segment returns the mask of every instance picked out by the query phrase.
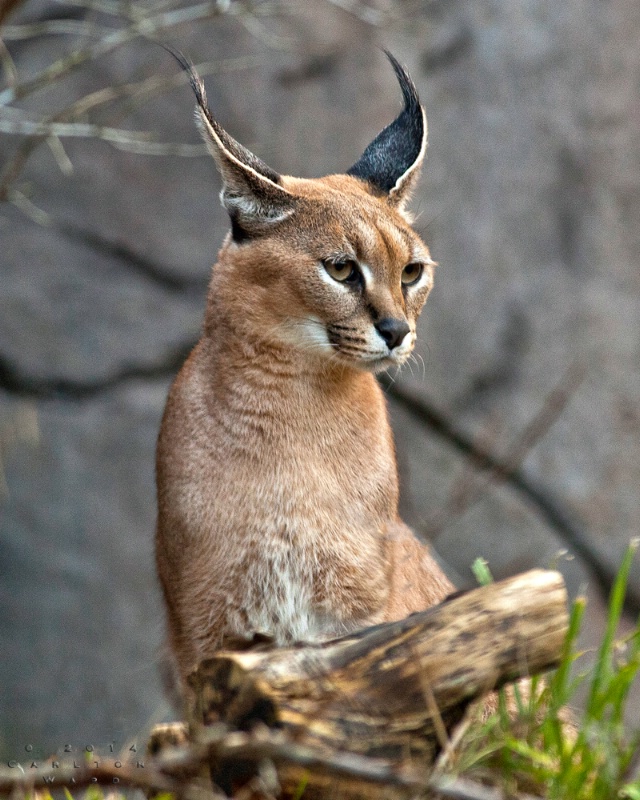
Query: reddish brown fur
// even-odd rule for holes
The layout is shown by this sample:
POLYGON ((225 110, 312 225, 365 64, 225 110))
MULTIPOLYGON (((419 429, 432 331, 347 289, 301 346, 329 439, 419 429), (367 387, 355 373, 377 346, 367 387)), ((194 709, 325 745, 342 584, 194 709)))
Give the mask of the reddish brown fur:
MULTIPOLYGON (((282 177, 280 187, 295 201, 293 213, 268 225, 261 218, 259 234, 240 244, 227 237, 213 270, 202 336, 171 388, 160 432, 157 454, 158 516, 156 545, 157 566, 167 606, 171 647, 183 680, 200 659, 212 655, 227 637, 251 637, 256 631, 275 636, 278 642, 330 637, 366 624, 400 618, 438 602, 453 588, 429 553, 398 518, 398 484, 395 454, 384 398, 372 372, 405 360, 414 344, 416 320, 431 287, 433 266, 427 249, 406 221, 398 199, 375 193, 364 181, 344 175, 312 180, 282 177), (321 263, 336 252, 350 254, 369 279, 360 293, 332 283, 321 263), (384 317, 407 320, 411 332, 388 358, 373 358, 380 345, 372 320, 384 317), (424 264, 425 278, 416 290, 402 289, 401 274, 407 264, 417 260, 424 264)), ((237 165, 217 150, 220 141, 209 135, 226 181, 238 180, 237 165)))

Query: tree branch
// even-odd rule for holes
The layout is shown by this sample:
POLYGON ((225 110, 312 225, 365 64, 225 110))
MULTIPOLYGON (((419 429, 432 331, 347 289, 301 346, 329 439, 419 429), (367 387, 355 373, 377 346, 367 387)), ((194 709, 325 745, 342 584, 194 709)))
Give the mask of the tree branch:
POLYGON ((151 736, 150 753, 136 762, 116 761, 93 752, 91 763, 61 761, 29 769, 0 768, 0 796, 41 789, 77 788, 97 784, 167 792, 192 800, 203 796, 202 767, 209 768, 215 784, 231 797, 259 779, 266 760, 274 766, 283 795, 290 797, 303 785, 308 797, 408 798, 436 791, 442 797, 464 800, 504 800, 502 795, 465 780, 444 776, 440 769, 429 773, 438 746, 433 727, 434 712, 426 701, 423 687, 428 683, 438 711, 448 728, 456 724, 468 703, 490 687, 554 666, 560 656, 567 627, 566 591, 559 573, 537 570, 450 598, 440 605, 397 622, 374 626, 329 642, 282 648, 223 651, 200 665, 191 682, 199 702, 190 742, 158 750, 155 743, 184 740, 184 725, 177 738, 168 737, 166 724, 151 736))
POLYGON ((232 3, 225 0, 211 0, 204 2, 143 17, 126 28, 109 33, 93 44, 73 52, 55 62, 32 78, 0 92, 0 106, 9 104, 25 97, 47 86, 86 63, 108 53, 140 36, 149 37, 176 26, 226 14, 239 14, 252 8, 251 4, 242 0, 236 0, 232 3))
MULTIPOLYGON (((593 576, 597 586, 603 596, 607 597, 614 583, 616 570, 602 562, 596 547, 573 513, 568 510, 562 500, 554 496, 553 492, 513 464, 512 460, 502 458, 487 448, 481 446, 446 414, 439 409, 429 400, 418 395, 404 385, 383 375, 381 382, 388 394, 425 426, 470 460, 476 468, 490 471, 493 476, 493 482, 504 483, 517 491, 556 534, 575 554, 581 558, 593 576)), ((632 615, 640 614, 640 590, 630 585, 625 600, 625 610, 632 615)))
POLYGON ((125 364, 119 369, 104 377, 80 381, 63 378, 44 378, 22 374, 17 366, 5 356, 0 355, 0 389, 16 396, 41 400, 57 399, 63 397, 70 400, 79 401, 91 399, 107 391, 113 390, 134 380, 170 379, 182 365, 196 342, 189 342, 175 346, 174 350, 169 351, 164 358, 155 363, 125 364))

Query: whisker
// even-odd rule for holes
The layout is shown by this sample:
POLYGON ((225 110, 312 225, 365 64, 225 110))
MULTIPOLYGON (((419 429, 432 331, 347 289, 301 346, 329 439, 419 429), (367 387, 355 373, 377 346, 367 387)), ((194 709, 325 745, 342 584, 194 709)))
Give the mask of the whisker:
POLYGON ((387 374, 389 378, 389 385, 392 386, 396 381, 399 375, 401 370, 401 366, 397 365, 395 369, 395 373, 394 373, 393 377, 388 371, 387 374))

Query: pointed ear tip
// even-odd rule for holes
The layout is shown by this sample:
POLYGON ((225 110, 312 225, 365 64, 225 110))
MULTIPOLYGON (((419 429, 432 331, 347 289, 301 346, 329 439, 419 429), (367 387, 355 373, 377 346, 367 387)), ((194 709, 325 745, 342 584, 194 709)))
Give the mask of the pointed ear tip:
POLYGON ((184 70, 188 71, 192 66, 190 62, 185 55, 181 51, 169 44, 162 42, 157 42, 170 54, 171 54, 184 70))
POLYGON ((204 86, 201 78, 197 73, 191 60, 184 55, 181 51, 174 47, 165 43, 160 43, 165 50, 173 56, 183 70, 188 74, 191 85, 196 95, 204 95, 204 86))
POLYGON ((418 92, 415 84, 408 70, 389 50, 385 48, 384 52, 392 66, 402 90, 406 106, 421 106, 418 92))
POLYGON ((391 51, 387 48, 383 48, 384 53, 390 62, 394 67, 398 67, 403 70, 405 69, 400 62, 391 51))

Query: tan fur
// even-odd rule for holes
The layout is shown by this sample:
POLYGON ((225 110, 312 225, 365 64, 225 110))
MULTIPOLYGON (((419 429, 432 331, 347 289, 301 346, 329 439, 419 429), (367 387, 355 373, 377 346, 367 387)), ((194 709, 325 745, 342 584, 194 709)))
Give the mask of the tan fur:
POLYGON ((183 680, 201 658, 213 655, 227 637, 251 637, 256 631, 274 636, 278 643, 328 638, 371 623, 396 619, 441 601, 453 588, 429 553, 399 519, 397 467, 385 400, 372 372, 404 362, 414 345, 416 320, 431 288, 433 265, 427 249, 401 213, 401 206, 355 177, 337 175, 311 180, 281 176, 279 192, 293 199, 293 212, 261 219, 260 234, 238 245, 228 235, 213 269, 202 336, 172 386, 161 427, 157 453, 158 518, 156 543, 157 567, 167 607, 171 647, 183 680), (346 254, 361 265, 366 284, 359 293, 333 281, 322 265, 324 259, 346 254), (374 328, 373 318, 406 319, 411 331, 391 353, 374 328), (423 262, 426 276, 416 288, 401 289, 401 273, 407 263, 423 262))

